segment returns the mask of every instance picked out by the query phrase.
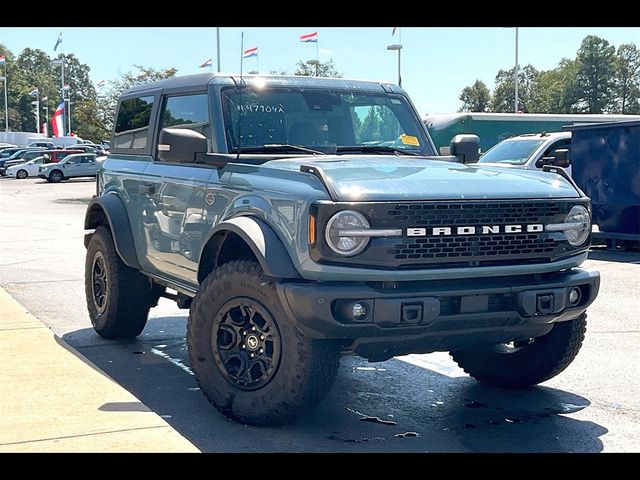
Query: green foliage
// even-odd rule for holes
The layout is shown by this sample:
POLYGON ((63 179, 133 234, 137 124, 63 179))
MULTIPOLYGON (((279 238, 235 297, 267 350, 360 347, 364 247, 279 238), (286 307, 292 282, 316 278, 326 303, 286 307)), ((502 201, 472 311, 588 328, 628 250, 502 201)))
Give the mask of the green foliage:
POLYGON ((336 70, 333 60, 331 59, 325 63, 314 60, 308 60, 306 63, 301 60, 297 62, 294 75, 324 77, 334 77, 341 78, 343 75, 336 70))
MULTIPOLYGON (((161 70, 135 65, 136 71, 126 73, 114 81, 106 91, 99 93, 89 78, 90 68, 72 54, 64 55, 65 81, 70 87, 66 97, 70 99, 72 131, 82 138, 98 142, 109 137, 117 103, 118 98, 123 91, 135 85, 165 78, 175 75, 176 69, 161 70)), ((9 113, 9 128, 13 131, 37 131, 34 106, 30 103, 36 99, 28 94, 37 86, 41 102, 40 122, 45 123, 45 106, 49 111, 49 120, 61 100, 61 83, 60 66, 51 65, 51 58, 44 51, 37 49, 25 48, 17 57, 0 43, 0 55, 5 55, 8 81, 7 90, 9 113)), ((4 128, 4 100, 0 104, 0 126, 4 128)), ((54 59, 62 59, 61 53, 54 59)), ((0 67, 1 76, 5 71, 0 67)))
POLYGON ((484 112, 488 109, 491 98, 490 92, 485 83, 480 80, 476 80, 472 86, 465 87, 462 91, 459 98, 464 103, 460 109, 459 112, 484 112))
POLYGON ((640 114, 640 52, 635 44, 623 44, 618 47, 616 54, 615 63, 616 74, 614 90, 617 103, 615 109, 621 113, 640 114))
MULTIPOLYGON (((604 39, 591 35, 584 38, 575 59, 563 58, 555 69, 540 71, 529 65, 520 69, 518 77, 519 97, 518 108, 525 113, 640 113, 640 52, 635 44, 621 44, 617 50, 604 39)), ((514 68, 497 72, 493 92, 485 91, 486 86, 479 80, 463 89, 459 98, 463 102, 460 111, 488 111, 497 112, 513 112, 515 100, 514 68)))
POLYGON ((607 41, 594 35, 589 35, 583 40, 576 59, 578 63, 576 80, 578 108, 587 113, 603 113, 614 100, 615 52, 615 48, 607 41))

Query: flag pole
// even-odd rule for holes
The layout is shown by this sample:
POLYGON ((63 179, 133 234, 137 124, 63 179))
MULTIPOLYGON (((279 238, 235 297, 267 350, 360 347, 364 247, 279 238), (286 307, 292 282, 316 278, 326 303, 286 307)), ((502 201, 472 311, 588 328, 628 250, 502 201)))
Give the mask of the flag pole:
POLYGON ((316 38, 316 77, 318 77, 319 73, 319 34, 316 38))
POLYGON ((5 56, 4 69, 4 90, 5 112, 5 131, 8 132, 9 130, 8 115, 7 82, 7 61, 5 56))
MULTIPOLYGON (((61 92, 63 104, 65 103, 64 76, 64 50, 62 38, 62 33, 60 33, 60 39, 62 60, 61 63, 61 92)), ((66 135, 65 134, 65 126, 63 121, 62 126, 62 136, 66 135)), ((65 114, 68 115, 66 111, 66 107, 65 109, 65 114)))
POLYGON ((243 73, 243 69, 244 51, 243 44, 244 32, 241 32, 241 60, 240 73, 240 77, 242 80, 243 73))
MULTIPOLYGON (((216 44, 217 50, 217 72, 219 73, 221 72, 220 51, 220 27, 216 27, 216 34, 217 40, 216 44)), ((213 69, 213 64, 212 67, 213 69)))
POLYGON ((259 54, 257 54, 256 57, 257 66, 257 70, 258 74, 260 73, 259 62, 259 54))

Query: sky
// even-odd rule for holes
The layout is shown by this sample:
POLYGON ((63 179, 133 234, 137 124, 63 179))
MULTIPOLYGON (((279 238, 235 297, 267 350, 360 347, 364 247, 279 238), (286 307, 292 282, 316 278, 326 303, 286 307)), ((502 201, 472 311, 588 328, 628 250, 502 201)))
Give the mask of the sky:
MULTIPOLYGON (((318 49, 321 62, 332 58, 338 71, 348 78, 390 81, 397 84, 397 52, 386 50, 388 45, 402 42, 401 65, 402 83, 421 115, 456 112, 460 107, 459 95, 462 89, 480 78, 491 90, 498 69, 511 69, 515 63, 515 29, 499 27, 402 27, 392 36, 392 27, 220 27, 222 72, 238 73, 240 69, 241 32, 244 32, 244 48, 258 47, 259 57, 244 60, 244 71, 260 69, 261 74, 272 70, 294 72, 296 61, 316 58, 316 45, 299 42, 298 37, 303 34, 317 31, 319 38, 318 49)), ((56 28, 2 27, 0 31, 0 42, 16 54, 26 47, 41 49, 51 55, 60 31, 62 31, 64 52, 74 54, 91 68, 91 78, 96 83, 102 80, 111 80, 128 71, 136 64, 162 69, 173 67, 182 75, 211 71, 197 67, 211 56, 216 69, 216 28, 176 27, 72 27, 56 28)), ((563 57, 575 57, 582 40, 586 35, 598 35, 616 46, 632 42, 640 47, 640 28, 594 27, 523 27, 519 29, 519 66, 531 64, 538 69, 554 68, 563 57)))

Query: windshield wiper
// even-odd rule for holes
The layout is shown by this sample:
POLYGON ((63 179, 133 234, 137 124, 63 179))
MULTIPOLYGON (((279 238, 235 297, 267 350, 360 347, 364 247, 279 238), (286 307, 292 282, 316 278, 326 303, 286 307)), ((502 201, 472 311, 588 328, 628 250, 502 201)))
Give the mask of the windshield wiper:
POLYGON ((252 152, 257 153, 284 152, 302 152, 312 154, 327 155, 324 152, 296 145, 286 144, 264 144, 266 145, 245 146, 232 150, 232 153, 247 153, 252 152))
POLYGON ((385 145, 345 145, 341 146, 336 146, 336 153, 343 153, 352 151, 363 152, 390 153, 393 153, 405 155, 419 156, 420 153, 385 145))

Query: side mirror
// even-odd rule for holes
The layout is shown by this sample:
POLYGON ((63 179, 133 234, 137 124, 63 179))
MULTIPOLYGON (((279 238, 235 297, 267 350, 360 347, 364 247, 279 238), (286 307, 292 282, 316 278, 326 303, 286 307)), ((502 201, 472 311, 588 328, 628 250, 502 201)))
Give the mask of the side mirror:
POLYGON ((450 154, 459 157, 464 164, 475 163, 479 161, 479 145, 480 141, 478 136, 474 134, 458 134, 450 141, 450 154))
POLYGON ((557 167, 566 168, 571 165, 570 152, 567 148, 558 148, 552 152, 549 156, 541 158, 536 164, 537 167, 540 168, 545 165, 555 166, 557 167))
POLYGON ((207 138, 203 135, 191 129, 169 128, 165 128, 160 131, 158 146, 158 160, 168 162, 193 163, 195 158, 195 153, 206 153, 208 149, 207 138))

